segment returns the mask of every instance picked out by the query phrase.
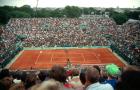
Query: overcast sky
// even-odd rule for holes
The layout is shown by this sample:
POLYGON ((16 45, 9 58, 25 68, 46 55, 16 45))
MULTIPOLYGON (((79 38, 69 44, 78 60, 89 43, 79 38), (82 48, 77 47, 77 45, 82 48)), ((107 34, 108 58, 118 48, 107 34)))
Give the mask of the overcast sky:
MULTIPOLYGON (((140 0, 38 0, 39 1, 38 3, 38 7, 64 7, 68 5, 72 6, 87 7, 116 7, 118 6, 124 8, 128 7, 126 8, 140 7, 140 0)), ((0 6, 7 5, 13 6, 17 6, 19 7, 25 5, 30 5, 31 7, 35 7, 37 2, 37 0, 4 0, 0 0, 0 6)))

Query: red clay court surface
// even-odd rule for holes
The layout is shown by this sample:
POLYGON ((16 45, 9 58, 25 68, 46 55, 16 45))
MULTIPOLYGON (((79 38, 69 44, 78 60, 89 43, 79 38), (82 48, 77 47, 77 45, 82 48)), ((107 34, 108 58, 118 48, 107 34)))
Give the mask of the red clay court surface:
POLYGON ((120 59, 112 53, 109 49, 105 48, 94 48, 92 49, 65 49, 47 50, 24 50, 21 54, 16 60, 10 67, 11 70, 17 70, 15 69, 26 70, 30 70, 31 68, 36 69, 46 69, 50 68, 54 65, 59 64, 63 66, 65 66, 67 62, 68 58, 72 64, 72 65, 83 64, 81 65, 88 64, 101 64, 114 63, 118 65, 119 66, 125 66, 125 64, 120 61, 120 59))

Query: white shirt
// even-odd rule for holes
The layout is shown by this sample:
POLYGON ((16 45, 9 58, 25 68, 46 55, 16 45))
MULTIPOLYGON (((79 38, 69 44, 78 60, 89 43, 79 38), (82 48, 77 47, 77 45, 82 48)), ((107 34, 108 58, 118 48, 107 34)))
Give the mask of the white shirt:
POLYGON ((114 90, 112 86, 109 84, 101 84, 98 82, 93 84, 92 84, 87 87, 86 90, 114 90))

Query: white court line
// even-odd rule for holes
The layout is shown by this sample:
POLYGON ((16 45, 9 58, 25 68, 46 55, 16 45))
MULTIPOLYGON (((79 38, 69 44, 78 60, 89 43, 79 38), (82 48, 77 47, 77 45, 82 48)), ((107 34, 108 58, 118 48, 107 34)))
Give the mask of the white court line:
POLYGON ((85 63, 85 58, 83 52, 82 55, 83 59, 84 57, 84 61, 85 63))
POLYGON ((120 62, 126 65, 128 65, 128 63, 116 53, 111 51, 111 49, 108 49, 108 52, 111 53, 112 53, 114 59, 116 56, 117 60, 118 58, 120 62))
POLYGON ((53 60, 53 54, 52 52, 51 59, 51 64, 53 60))
POLYGON ((9 63, 9 64, 6 65, 5 68, 10 68, 11 67, 13 63, 17 62, 18 58, 22 56, 25 51, 26 50, 23 50, 19 52, 20 53, 16 55, 9 63))
POLYGON ((54 57, 57 58, 67 58, 65 57, 54 57))
POLYGON ((99 63, 100 62, 101 64, 101 60, 99 59, 100 55, 101 54, 98 54, 94 53, 95 56, 99 63))
POLYGON ((38 61, 40 56, 42 53, 42 51, 40 51, 35 62, 35 66, 36 65, 38 61))

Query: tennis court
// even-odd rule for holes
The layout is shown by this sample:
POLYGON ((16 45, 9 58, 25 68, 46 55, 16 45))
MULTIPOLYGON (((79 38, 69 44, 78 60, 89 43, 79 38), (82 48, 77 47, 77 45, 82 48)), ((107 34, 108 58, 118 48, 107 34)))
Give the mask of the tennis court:
POLYGON ((91 64, 89 65, 96 64, 103 64, 114 63, 122 67, 123 66, 126 64, 122 63, 120 59, 115 55, 107 48, 92 48, 88 49, 84 48, 80 49, 79 48, 77 49, 55 49, 49 50, 24 50, 21 54, 16 60, 10 67, 11 70, 15 70, 17 69, 22 70, 39 69, 46 69, 50 68, 54 65, 58 64, 64 66, 66 66, 68 58, 72 64, 73 65, 81 64, 82 65, 86 65, 91 64))

